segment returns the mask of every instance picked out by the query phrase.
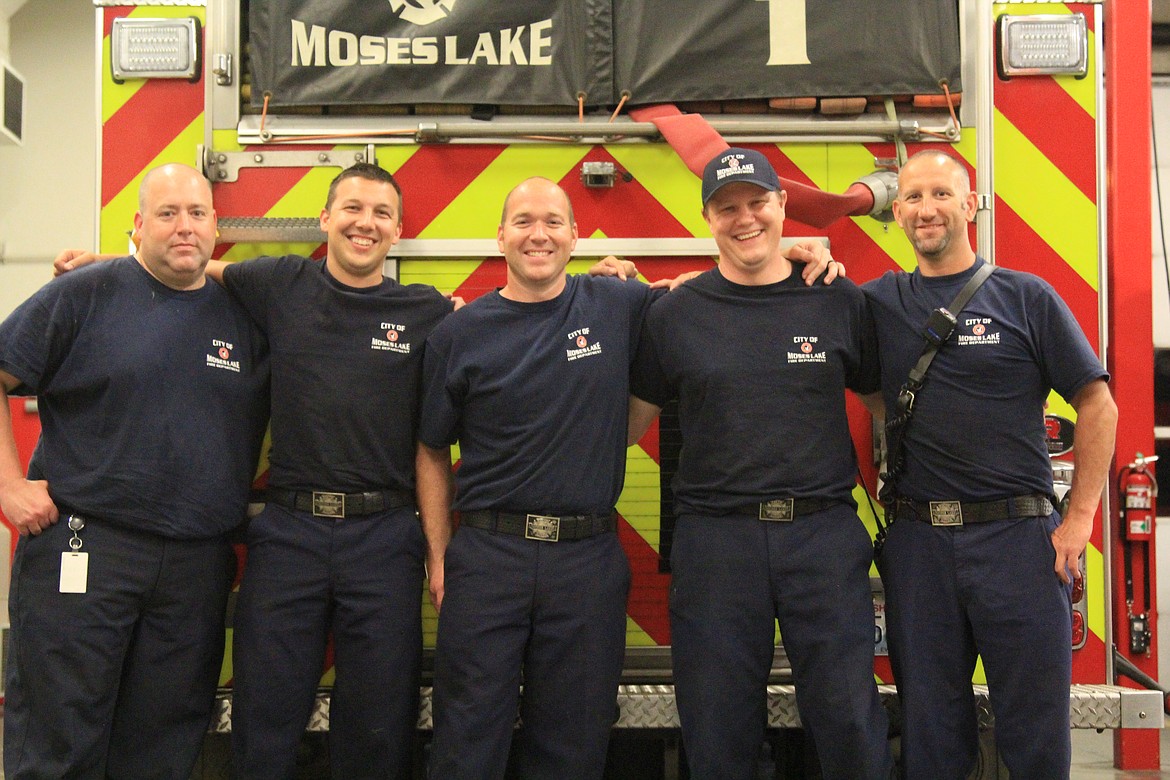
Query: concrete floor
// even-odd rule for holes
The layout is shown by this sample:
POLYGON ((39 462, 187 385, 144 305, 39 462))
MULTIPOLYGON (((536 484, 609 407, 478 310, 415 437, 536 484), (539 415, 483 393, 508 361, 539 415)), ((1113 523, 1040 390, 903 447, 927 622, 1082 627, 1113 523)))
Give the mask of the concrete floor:
POLYGON ((1170 729, 1162 729, 1161 734, 1161 771, 1121 771, 1113 768, 1113 736, 1111 732, 1098 733, 1092 730, 1076 729, 1073 733, 1073 763, 1071 780, 1147 780, 1151 778, 1170 777, 1170 729))

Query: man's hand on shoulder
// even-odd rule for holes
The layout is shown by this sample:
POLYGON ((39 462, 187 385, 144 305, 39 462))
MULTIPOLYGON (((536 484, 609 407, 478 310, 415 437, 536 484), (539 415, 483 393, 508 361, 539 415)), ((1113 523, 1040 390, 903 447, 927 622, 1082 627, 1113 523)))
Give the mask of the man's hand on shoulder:
POLYGON ((671 292, 684 283, 702 274, 702 271, 685 272, 671 279, 661 279, 654 282, 649 285, 652 289, 666 289, 671 292))
POLYGON ((121 256, 114 254, 101 254, 79 249, 67 249, 58 254, 53 263, 53 273, 54 277, 99 261, 109 260, 121 256))
POLYGON ((638 269, 632 261, 623 260, 611 255, 604 258, 592 266, 588 272, 590 276, 615 276, 624 281, 638 278, 638 269))
POLYGON ((830 251, 823 243, 813 240, 802 240, 797 242, 785 252, 785 257, 792 261, 806 263, 801 277, 807 285, 811 286, 823 272, 824 276, 823 283, 827 285, 839 276, 846 277, 845 265, 833 259, 830 251))

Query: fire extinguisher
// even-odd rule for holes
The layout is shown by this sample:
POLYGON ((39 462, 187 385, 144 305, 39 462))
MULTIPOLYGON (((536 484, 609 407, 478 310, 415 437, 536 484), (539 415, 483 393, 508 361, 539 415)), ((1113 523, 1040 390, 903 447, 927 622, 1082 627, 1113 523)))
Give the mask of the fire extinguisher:
POLYGON ((1155 501, 1158 491, 1156 479, 1146 466, 1157 459, 1157 455, 1147 458, 1138 453, 1136 459, 1122 470, 1119 476, 1121 499, 1125 520, 1122 530, 1129 541, 1137 541, 1148 542, 1151 537, 1155 514, 1155 501))
POLYGON ((1130 651, 1135 654, 1149 653, 1152 638, 1147 609, 1151 602, 1150 583, 1150 553, 1148 543, 1151 539, 1156 511, 1155 505, 1158 489, 1156 479, 1147 465, 1156 460, 1158 456, 1144 457, 1139 451, 1134 460, 1118 473, 1118 489, 1124 550, 1123 555, 1126 603, 1130 638, 1130 651), (1142 549, 1144 594, 1144 609, 1134 610, 1133 565, 1134 547, 1139 545, 1142 549))

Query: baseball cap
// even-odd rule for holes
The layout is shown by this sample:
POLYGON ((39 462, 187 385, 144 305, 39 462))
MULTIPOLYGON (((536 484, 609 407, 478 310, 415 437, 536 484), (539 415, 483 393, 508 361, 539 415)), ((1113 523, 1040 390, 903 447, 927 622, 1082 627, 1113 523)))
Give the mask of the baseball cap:
POLYGON ((782 189, 775 170, 766 157, 760 152, 750 149, 731 147, 719 153, 705 166, 702 183, 702 202, 704 207, 711 197, 723 186, 735 182, 745 182, 754 184, 770 191, 778 191, 782 189))

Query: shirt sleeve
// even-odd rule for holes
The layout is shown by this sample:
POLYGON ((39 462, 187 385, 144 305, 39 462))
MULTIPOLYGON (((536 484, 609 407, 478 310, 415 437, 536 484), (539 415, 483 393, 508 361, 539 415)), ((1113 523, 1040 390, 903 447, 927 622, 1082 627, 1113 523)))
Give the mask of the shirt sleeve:
POLYGON ((675 396, 676 392, 667 377, 657 343, 656 326, 660 319, 653 312, 643 323, 635 357, 631 371, 631 394, 660 408, 675 396))
POLYGON ((65 358, 74 339, 79 322, 68 296, 64 295, 67 287, 76 289, 77 285, 70 285, 64 277, 42 288, 18 307, 0 325, 0 368, 20 380, 21 384, 11 392, 15 395, 32 395, 41 393, 65 358))
POLYGON ((423 444, 435 448, 445 447, 455 443, 459 438, 462 404, 466 385, 452 375, 450 340, 440 331, 436 331, 428 338, 424 348, 421 399, 418 438, 423 444))
POLYGON ((243 306, 253 320, 263 327, 268 323, 270 301, 277 300, 275 287, 282 262, 293 262, 288 258, 261 257, 251 260, 230 264, 224 269, 223 278, 224 286, 233 297, 243 306))
POLYGON ((863 395, 877 391, 880 387, 880 365, 876 329, 866 296, 858 291, 858 295, 854 298, 854 319, 856 331, 854 339, 854 353, 846 382, 848 388, 863 395))
POLYGON ((1044 377, 1048 384, 1066 400, 1070 400, 1088 383, 1097 379, 1109 380, 1109 374, 1104 368, 1069 307, 1050 285, 1040 279, 1036 302, 1028 306, 1028 313, 1037 312, 1030 322, 1033 338, 1038 347, 1038 353, 1044 377))

